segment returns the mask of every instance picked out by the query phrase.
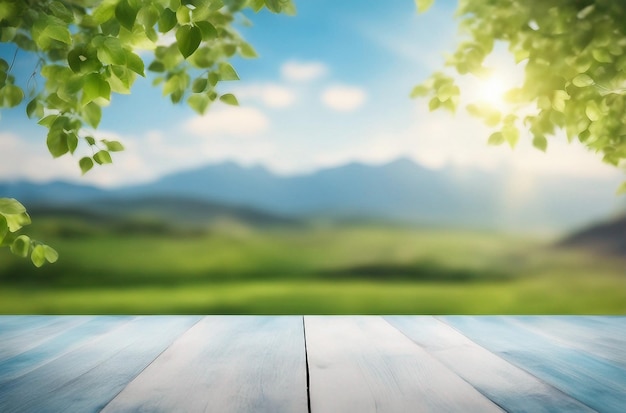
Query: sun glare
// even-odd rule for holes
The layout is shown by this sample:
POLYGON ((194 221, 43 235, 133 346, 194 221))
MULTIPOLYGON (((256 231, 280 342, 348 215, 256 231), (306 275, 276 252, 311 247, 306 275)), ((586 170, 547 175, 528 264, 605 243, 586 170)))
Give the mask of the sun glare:
POLYGON ((500 77, 496 75, 492 75, 479 83, 477 92, 479 100, 500 107, 505 106, 504 95, 508 88, 505 81, 500 77))

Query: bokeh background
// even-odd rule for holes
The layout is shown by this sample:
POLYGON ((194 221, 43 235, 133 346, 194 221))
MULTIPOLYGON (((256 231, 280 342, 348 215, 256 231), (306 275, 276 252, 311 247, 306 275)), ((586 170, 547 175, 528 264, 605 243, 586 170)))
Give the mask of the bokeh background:
MULTIPOLYGON (((216 104, 202 117, 183 105, 172 106, 151 83, 151 76, 138 80, 131 96, 115 95, 95 136, 123 141, 127 151, 115 155, 113 165, 98 167, 81 178, 76 156, 53 160, 45 147, 45 129, 26 117, 24 107, 3 111, 0 121, 0 197, 15 197, 27 206, 33 220, 28 234, 53 246, 61 254, 58 263, 40 268, 0 250, 0 313, 55 313, 349 314, 626 313, 626 201, 614 193, 625 174, 559 134, 551 139, 546 153, 534 149, 525 135, 516 148, 487 146, 488 129, 461 110, 457 115, 428 112, 427 102, 407 98, 411 88, 440 67, 459 39, 454 13, 456 2, 438 1, 430 12, 418 16, 413 1, 297 1, 297 16, 248 13, 236 26, 258 52, 258 59, 232 61, 241 79, 221 88, 238 96, 241 107, 216 104)), ((520 70, 499 46, 488 63, 495 69, 491 82, 461 78, 468 101, 485 98, 496 104, 503 91, 519 82, 520 70)), ((17 53, 14 72, 26 83, 37 66, 36 57, 17 53)), ((16 49, 3 43, 0 56, 11 61, 16 49)), ((44 83, 37 73, 31 81, 44 83)))

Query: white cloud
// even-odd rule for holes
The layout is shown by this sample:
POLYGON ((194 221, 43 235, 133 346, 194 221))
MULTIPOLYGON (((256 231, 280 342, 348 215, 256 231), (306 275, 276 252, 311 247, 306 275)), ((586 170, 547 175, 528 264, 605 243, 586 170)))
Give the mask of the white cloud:
POLYGON ((311 81, 324 75, 329 71, 326 65, 320 62, 308 62, 288 61, 282 65, 281 70, 282 76, 286 79, 292 81, 311 81))
POLYGON ((531 134, 522 128, 519 142, 514 150, 505 144, 497 147, 486 145, 487 138, 492 131, 479 120, 472 117, 462 108, 454 117, 446 112, 429 112, 426 100, 417 103, 416 122, 402 134, 403 138, 396 140, 402 147, 401 151, 410 155, 426 167, 436 168, 447 166, 468 167, 491 171, 502 169, 513 170, 533 175, 556 174, 584 177, 610 177, 620 173, 617 169, 602 162, 597 154, 592 153, 576 142, 568 143, 562 133, 548 139, 548 149, 546 153, 540 151, 533 147, 531 134))
POLYGON ((111 186, 123 183, 133 183, 147 180, 156 176, 149 157, 143 158, 145 154, 142 147, 136 147, 136 142, 111 132, 103 131, 97 131, 94 136, 98 139, 105 139, 122 141, 126 148, 123 152, 112 153, 113 165, 95 165, 93 169, 83 176, 78 165, 78 160, 83 156, 88 156, 92 154, 85 146, 80 146, 74 156, 67 155, 54 159, 48 152, 45 145, 40 142, 34 142, 11 133, 0 132, 0 180, 13 179, 26 179, 36 182, 47 182, 53 180, 63 180, 86 184, 94 184, 100 186, 111 186))
POLYGON ((221 109, 215 109, 208 111, 206 115, 190 118, 184 125, 184 129, 193 134, 199 136, 223 135, 238 136, 252 136, 257 135, 267 130, 269 126, 269 119, 259 110, 255 108, 243 107, 225 107, 221 109))
POLYGON ((269 83, 267 84, 252 84, 239 87, 234 89, 233 93, 237 96, 239 100, 253 99, 260 100, 265 105, 272 108, 284 108, 293 105, 296 99, 296 95, 290 88, 276 84, 269 83))
POLYGON ((75 161, 66 157, 57 159, 53 159, 46 149, 45 143, 39 142, 33 142, 10 132, 0 132, 0 180, 11 179, 20 179, 26 177, 36 182, 42 182, 50 180, 51 171, 58 176, 69 176, 72 172, 79 173, 79 168, 75 161))
POLYGON ((335 85, 325 89, 321 96, 322 102, 332 109, 340 111, 352 111, 363 105, 367 98, 367 96, 364 90, 358 87, 341 85, 335 85))

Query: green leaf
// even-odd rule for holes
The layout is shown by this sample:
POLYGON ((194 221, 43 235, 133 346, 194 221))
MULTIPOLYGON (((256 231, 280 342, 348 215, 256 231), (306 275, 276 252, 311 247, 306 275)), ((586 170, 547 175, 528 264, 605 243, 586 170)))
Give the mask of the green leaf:
POLYGON ((51 263, 55 263, 58 259, 59 256, 56 250, 51 247, 47 245, 42 245, 44 249, 44 255, 47 261, 51 263))
POLYGON ((161 73, 165 71, 166 70, 164 65, 162 62, 155 60, 149 65, 148 70, 154 72, 161 73))
POLYGON ((247 43, 242 43, 241 45, 240 43, 239 51, 242 57, 247 58, 256 58, 259 56, 258 55, 252 46, 247 43))
POLYGON ((55 122, 58 117, 59 119, 59 115, 49 115, 43 118, 38 121, 38 124, 49 128, 55 122))
POLYGON ((87 157, 84 157, 79 160, 79 164, 81 171, 83 175, 93 168, 94 164, 91 158, 87 157))
POLYGON ((519 139, 519 132, 518 128, 512 125, 507 125, 502 128, 502 134, 504 138, 509 144, 511 148, 515 147, 519 139))
POLYGON ((431 7, 434 2, 434 0, 415 0, 415 2, 418 12, 422 13, 426 11, 431 7))
POLYGON ((115 8, 115 16, 116 18, 122 26, 130 31, 132 31, 136 18, 138 10, 133 7, 128 0, 121 0, 115 8))
POLYGON ((455 85, 448 83, 446 83, 440 87, 439 88, 436 93, 438 97, 441 102, 445 102, 453 96, 458 94, 458 88, 454 86, 455 85))
POLYGON ((552 108, 557 111, 562 112, 564 112, 566 104, 566 101, 570 99, 569 95, 566 91, 562 90, 556 90, 554 93, 552 101, 552 108))
POLYGON ((94 128, 97 128, 100 122, 102 114, 102 111, 100 106, 94 102, 91 102, 83 107, 83 113, 84 117, 88 124, 94 128))
POLYGON ((412 90, 410 94, 411 99, 412 98, 423 97, 427 96, 431 89, 429 88, 424 85, 416 85, 412 90))
POLYGON ((10 249, 12 253, 23 258, 28 256, 28 251, 29 253, 31 243, 29 237, 25 235, 20 235, 15 239, 11 245, 10 249))
POLYGON ((165 33, 171 30, 177 23, 176 13, 168 8, 165 8, 159 19, 158 24, 158 29, 160 33, 165 33))
POLYGON ((9 232, 7 223, 5 217, 2 215, 0 215, 0 245, 6 236, 9 232))
POLYGON ((94 10, 92 16, 96 24, 102 24, 110 20, 115 17, 115 10, 117 3, 110 1, 102 1, 94 10))
POLYGON ((45 254, 45 250, 43 245, 36 245, 33 249, 32 253, 31 254, 31 260, 36 267, 40 267, 44 265, 46 261, 45 254))
POLYGON ((0 91, 0 95, 3 99, 2 105, 10 108, 19 105, 24 98, 24 94, 23 90, 19 87, 15 85, 11 84, 6 84, 0 91))
POLYGON ((169 78, 165 83, 163 87, 163 94, 164 96, 176 93, 183 93, 186 88, 188 84, 188 78, 180 74, 176 74, 169 78))
POLYGON ((534 137, 532 143, 534 147, 544 152, 547 150, 547 140, 544 136, 538 135, 534 137))
POLYGON ((67 146, 70 153, 73 154, 75 151, 78 145, 78 137, 75 133, 71 132, 66 135, 67 142, 67 146))
POLYGON ((617 195, 622 195, 626 194, 626 181, 621 183, 616 192, 617 195))
POLYGON ((217 30, 210 22, 206 21, 199 21, 194 24, 200 29, 202 36, 202 40, 206 40, 205 41, 217 38, 218 34, 217 30))
POLYGON ((38 98, 34 98, 27 104, 26 111, 28 117, 31 118, 32 118, 36 111, 38 106, 37 99, 38 98))
POLYGON ((13 215, 20 214, 26 212, 26 208, 18 201, 12 198, 0 198, 0 215, 13 215))
POLYGON ((429 102, 429 110, 432 111, 436 110, 437 109, 441 106, 441 102, 438 97, 433 97, 429 102))
POLYGON ((281 0, 264 0, 266 8, 275 13, 280 13, 282 9, 282 5, 281 0))
POLYGON ((66 44, 71 44, 71 35, 69 30, 67 27, 59 25, 49 25, 44 32, 48 37, 52 39, 57 40, 66 44))
POLYGON ((488 144, 491 145, 500 145, 505 142, 505 138, 502 132, 494 132, 489 136, 488 140, 488 144))
POLYGON ((95 145, 96 141, 95 140, 92 136, 87 136, 84 138, 87 143, 91 146, 95 145))
POLYGON ((222 50, 223 54, 227 57, 232 57, 237 51, 237 46, 233 44, 227 43, 222 45, 222 50))
POLYGON ((193 54, 200 44, 202 39, 202 35, 200 30, 198 27, 186 25, 179 28, 176 33, 177 45, 180 52, 184 58, 186 58, 193 54))
POLYGON ((613 58, 609 52, 605 49, 600 49, 602 48, 595 49, 594 47, 591 52, 595 60, 602 63, 612 63, 613 59, 613 58))
POLYGON ((600 119, 603 115, 603 113, 596 101, 593 101, 593 100, 588 102, 585 108, 585 113, 590 121, 596 121, 600 119))
POLYGON ((195 93, 199 93, 204 92, 208 84, 208 80, 205 78, 199 78, 195 79, 192 85, 192 92, 195 93))
POLYGON ((219 99, 223 102, 230 105, 238 106, 239 104, 235 96, 234 95, 229 93, 230 94, 227 94, 221 95, 219 99))
POLYGON ((109 152, 105 150, 100 150, 100 151, 96 153, 93 157, 93 158, 97 163, 101 165, 104 164, 108 164, 112 163, 112 159, 109 152))
POLYGON ((140 56, 130 51, 125 50, 126 60, 126 67, 141 76, 145 77, 144 68, 144 63, 140 56))
POLYGON ((219 80, 219 74, 215 72, 210 72, 208 76, 208 81, 211 85, 212 86, 216 86, 219 80))
POLYGON ((107 65, 124 65, 128 62, 126 60, 127 52, 123 47, 120 39, 113 37, 107 37, 97 51, 97 56, 101 63, 107 65))
POLYGON ((187 102, 190 107, 199 114, 204 114, 207 108, 210 103, 209 97, 205 94, 193 94, 188 98, 187 102))
POLYGON ((109 84, 103 77, 103 76, 97 73, 92 73, 84 76, 84 83, 82 100, 82 104, 85 105, 94 100, 100 98, 102 98, 108 101, 110 100, 111 89, 109 84))
POLYGON ((250 0, 250 4, 249 5, 254 11, 255 12, 259 12, 264 6, 264 0, 250 0))
POLYGON ((184 5, 182 5, 177 9, 176 14, 177 22, 182 25, 185 25, 190 23, 191 22, 190 9, 184 5))
POLYGON ((230 64, 226 63, 220 63, 219 66, 219 80, 222 81, 226 81, 239 80, 239 77, 235 70, 230 64))
POLYGON ((71 23, 74 19, 74 14, 68 9, 59 1, 53 1, 49 7, 52 14, 67 23, 71 23))
POLYGON ((594 84, 594 80, 588 75, 583 73, 575 77, 572 81, 573 84, 578 87, 585 87, 590 86, 594 84))
POLYGON ((50 152, 55 159, 65 154, 69 151, 67 136, 67 134, 61 130, 50 130, 47 136, 47 146, 50 152))
POLYGON ((31 222, 30 216, 25 212, 20 214, 6 215, 5 218, 10 232, 16 232, 24 226, 29 225, 31 222))
POLYGON ((124 147, 121 143, 117 141, 113 141, 103 140, 102 142, 104 143, 108 151, 113 152, 117 152, 124 151, 124 147))

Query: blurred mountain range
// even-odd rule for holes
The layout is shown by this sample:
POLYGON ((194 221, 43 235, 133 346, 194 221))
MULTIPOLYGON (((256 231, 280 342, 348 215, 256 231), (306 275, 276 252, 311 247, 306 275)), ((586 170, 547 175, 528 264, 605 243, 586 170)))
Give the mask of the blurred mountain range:
POLYGON ((605 254, 626 257, 626 215, 618 217, 602 222, 596 223, 573 233, 561 240, 558 244, 560 246, 581 248, 605 254))
POLYGON ((40 206, 89 210, 112 210, 137 209, 140 204, 142 210, 175 210, 183 217, 187 210, 238 211, 249 217, 269 217, 273 220, 327 219, 334 220, 372 220, 421 225, 438 225, 490 229, 564 231, 585 226, 590 222, 615 215, 624 210, 625 201, 614 193, 620 181, 590 177, 578 178, 557 176, 537 178, 515 175, 505 170, 495 172, 449 168, 433 170, 422 167, 408 159, 400 159, 383 165, 352 163, 304 175, 288 176, 277 175, 261 166, 246 167, 230 162, 210 165, 169 175, 150 183, 109 189, 59 182, 39 184, 21 181, 0 183, 0 197, 15 197, 29 208, 40 206))

